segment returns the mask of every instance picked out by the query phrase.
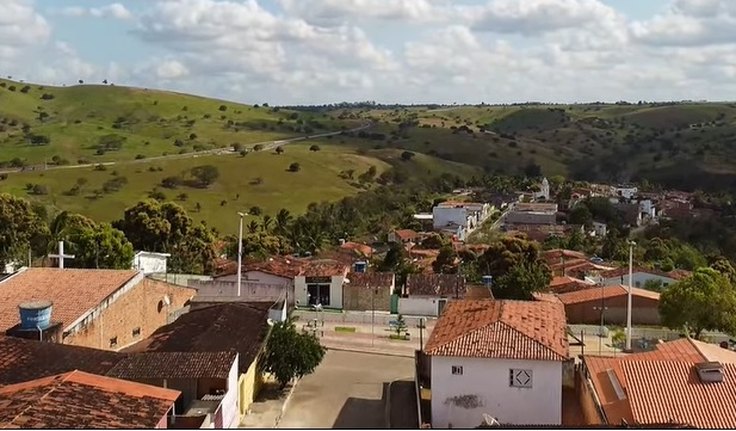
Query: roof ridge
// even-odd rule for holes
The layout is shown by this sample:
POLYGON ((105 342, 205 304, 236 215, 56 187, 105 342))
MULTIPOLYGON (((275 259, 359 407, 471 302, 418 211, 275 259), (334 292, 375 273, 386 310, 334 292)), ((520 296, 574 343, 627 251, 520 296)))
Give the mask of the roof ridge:
POLYGON ((541 346, 548 351, 552 353, 556 356, 560 357, 564 359, 566 355, 563 355, 553 349, 549 346, 545 344, 521 330, 516 327, 511 325, 503 320, 504 319, 500 319, 493 324, 502 324, 512 330, 522 335, 532 341, 536 344, 541 346))
POLYGON ((698 346, 697 342, 696 344, 694 339, 688 335, 687 334, 686 338, 689 343, 693 346, 701 357, 702 357, 703 361, 709 361, 709 359, 707 355, 702 351, 700 346, 698 346))
MULTIPOLYGON (((55 383, 54 386, 50 387, 37 401, 33 402, 29 402, 26 407, 19 412, 9 423, 12 423, 32 408, 39 402, 50 395, 53 392, 64 382, 68 379, 71 374, 77 371, 76 369, 72 371, 52 376, 50 376, 47 378, 50 382, 54 382, 59 376, 64 376, 60 381, 55 383)), ((39 380, 46 380, 44 379, 37 379, 31 382, 38 382, 34 385, 28 386, 28 389, 38 386, 39 380)))

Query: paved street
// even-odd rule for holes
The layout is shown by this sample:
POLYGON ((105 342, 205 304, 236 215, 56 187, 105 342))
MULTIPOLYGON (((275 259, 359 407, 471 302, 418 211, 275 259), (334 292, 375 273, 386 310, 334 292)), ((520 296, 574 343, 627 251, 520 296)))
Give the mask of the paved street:
POLYGON ((303 378, 297 385, 279 424, 279 428, 385 428, 387 424, 385 399, 389 383, 395 380, 413 380, 413 359, 409 358, 337 351, 328 351, 322 363, 314 373, 303 378))

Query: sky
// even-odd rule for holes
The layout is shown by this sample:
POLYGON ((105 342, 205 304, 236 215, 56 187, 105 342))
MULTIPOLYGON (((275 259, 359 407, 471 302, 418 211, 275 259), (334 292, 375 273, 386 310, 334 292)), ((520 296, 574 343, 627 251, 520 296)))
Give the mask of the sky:
POLYGON ((537 101, 565 103, 603 101, 736 100, 736 0, 135 0, 114 2, 103 0, 2 0, 0 19, 0 75, 44 84, 71 85, 81 79, 92 84, 106 79, 116 84, 172 90, 248 103, 268 103, 275 105, 375 101, 381 103, 507 103, 537 101))

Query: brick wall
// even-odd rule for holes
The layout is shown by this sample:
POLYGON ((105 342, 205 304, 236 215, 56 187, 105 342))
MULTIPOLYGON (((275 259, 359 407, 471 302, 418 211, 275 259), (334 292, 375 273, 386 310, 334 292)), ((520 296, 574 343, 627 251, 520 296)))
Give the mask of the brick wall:
MULTIPOLYGON (((567 319, 569 324, 600 324, 601 316, 600 308, 601 306, 601 299, 575 304, 566 305, 565 308, 567 319)), ((659 301, 651 299, 639 297, 632 297, 632 324, 657 325, 661 322, 658 309, 659 301)), ((606 299, 603 303, 606 308, 604 315, 604 324, 617 324, 621 325, 626 323, 626 318, 627 298, 625 294, 614 298, 606 299)))
POLYGON ((141 340, 149 336, 157 329, 167 323, 167 318, 169 314, 183 307, 196 293, 195 289, 178 286, 146 278, 133 287, 101 312, 100 316, 66 337, 63 343, 73 345, 97 348, 107 350, 118 350, 141 340), (167 306, 163 300, 165 294, 169 297, 171 304, 167 306), (115 345, 110 341, 116 341, 115 345))
POLYGON ((368 311, 366 310, 386 311, 390 311, 390 297, 393 290, 390 286, 375 288, 350 286, 349 284, 343 287, 343 309, 347 310, 368 311), (373 300, 374 292, 376 292, 373 300))

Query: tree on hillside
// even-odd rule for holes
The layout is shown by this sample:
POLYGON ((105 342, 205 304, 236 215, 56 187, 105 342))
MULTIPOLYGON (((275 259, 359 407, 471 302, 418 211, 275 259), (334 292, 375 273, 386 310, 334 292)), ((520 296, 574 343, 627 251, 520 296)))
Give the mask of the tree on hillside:
POLYGON ((253 151, 260 151, 264 149, 264 146, 261 144, 257 144, 253 147, 253 151))
POLYGON ((275 151, 277 154, 281 154, 284 153, 284 150, 282 146, 278 146, 275 150, 275 151))
POLYGON ((532 293, 544 290, 548 288, 551 277, 551 273, 547 265, 540 261, 535 261, 531 262, 522 262, 513 266, 503 275, 495 280, 492 288, 494 297, 498 299, 506 299, 529 300, 533 299, 532 293))
POLYGON ((447 244, 442 246, 438 255, 434 262, 431 264, 435 273, 449 274, 453 274, 457 272, 458 268, 455 261, 458 256, 451 244, 447 244))
POLYGON ((732 283, 736 283, 736 270, 730 261, 726 257, 720 256, 709 266, 730 279, 732 283))
POLYGON ((299 378, 312 373, 321 362, 324 357, 326 350, 313 334, 298 332, 294 323, 290 320, 276 323, 271 330, 266 345, 264 357, 260 365, 262 371, 273 374, 283 389, 291 381, 295 378, 299 378))
POLYGON ((663 324, 672 329, 682 329, 686 331, 693 337, 698 339, 704 331, 721 331, 730 334, 736 333, 736 289, 728 277, 711 268, 699 268, 691 276, 668 287, 661 295, 659 309, 663 324))
POLYGON ((496 279, 506 274, 514 266, 524 263, 536 263, 540 258, 540 248, 538 243, 524 239, 513 237, 507 237, 491 243, 489 248, 477 258, 478 271, 483 275, 491 275, 496 279))
POLYGON ((583 204, 579 204, 573 208, 568 217, 569 224, 582 225, 588 227, 592 225, 593 219, 592 215, 590 211, 587 206, 583 204))
POLYGON ((76 256, 70 262, 70 267, 83 268, 118 269, 129 269, 134 257, 134 250, 132 245, 121 231, 113 228, 109 223, 101 223, 81 229, 71 234, 69 251, 76 256))
POLYGON ((313 152, 317 152, 320 151, 320 146, 315 144, 310 146, 309 150, 313 152))
POLYGON ((415 155, 413 152, 407 151, 405 151, 401 153, 401 159, 405 161, 408 161, 412 159, 415 155))
POLYGON ((33 250, 34 255, 45 253, 44 238, 48 238, 48 228, 42 219, 27 200, 4 193, 0 193, 0 264, 10 263, 17 259, 26 260, 29 248, 33 250))
POLYGON ((219 172, 218 168, 212 165, 204 165, 193 167, 190 172, 192 176, 196 179, 196 184, 200 187, 205 188, 214 183, 219 177, 219 172))
POLYGON ((294 162, 289 165, 288 170, 290 172, 299 172, 301 168, 299 163, 298 162, 294 162))

